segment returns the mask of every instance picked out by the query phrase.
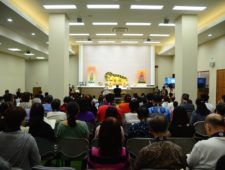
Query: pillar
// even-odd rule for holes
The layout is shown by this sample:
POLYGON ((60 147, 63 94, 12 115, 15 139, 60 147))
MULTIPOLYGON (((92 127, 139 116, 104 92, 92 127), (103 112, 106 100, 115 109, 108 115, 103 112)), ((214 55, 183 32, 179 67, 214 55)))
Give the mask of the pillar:
POLYGON ((197 27, 197 16, 195 15, 183 15, 176 20, 175 37, 175 69, 176 85, 175 89, 176 101, 180 101, 182 94, 183 93, 187 93, 190 95, 190 99, 195 100, 197 96, 197 50, 198 46, 197 27))
POLYGON ((69 76, 69 29, 68 20, 65 14, 50 14, 49 19, 49 57, 48 61, 49 65, 49 92, 54 98, 58 98, 62 100, 65 96, 68 96, 69 92, 69 80, 68 82, 69 76))
POLYGON ((79 48, 79 79, 78 77, 79 81, 80 82, 84 82, 83 75, 84 77, 83 73, 84 71, 84 67, 83 69, 84 65, 83 61, 84 63, 83 59, 84 61, 83 52, 83 45, 80 45, 79 48))

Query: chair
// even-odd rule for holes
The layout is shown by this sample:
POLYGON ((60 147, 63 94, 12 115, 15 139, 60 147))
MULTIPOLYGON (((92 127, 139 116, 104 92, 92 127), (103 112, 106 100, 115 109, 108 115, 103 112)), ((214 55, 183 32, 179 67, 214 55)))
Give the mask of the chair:
POLYGON ((194 146, 196 142, 195 139, 191 138, 168 138, 168 140, 180 146, 183 150, 185 154, 187 154, 191 152, 193 147, 194 146))
POLYGON ((129 129, 132 124, 130 123, 124 123, 123 126, 125 136, 128 136, 129 129))
POLYGON ((74 168, 68 167, 52 167, 40 166, 39 166, 32 167, 32 170, 76 170, 74 168))
POLYGON ((194 122, 194 126, 196 135, 201 137, 206 138, 208 137, 206 132, 205 129, 204 125, 204 121, 199 121, 195 123, 194 122))
POLYGON ((95 138, 91 141, 90 147, 98 147, 98 140, 99 139, 95 138))
POLYGON ((224 170, 225 164, 225 155, 222 155, 224 156, 220 157, 216 164, 216 169, 214 170, 224 170))
MULTIPOLYGON (((74 160, 78 160, 83 162, 87 157, 89 147, 89 143, 87 139, 79 138, 62 138, 57 140, 58 148, 58 150, 60 154, 61 159, 64 160, 65 164, 70 163, 70 161, 74 160)), ((68 166, 67 164, 66 166, 68 166)))

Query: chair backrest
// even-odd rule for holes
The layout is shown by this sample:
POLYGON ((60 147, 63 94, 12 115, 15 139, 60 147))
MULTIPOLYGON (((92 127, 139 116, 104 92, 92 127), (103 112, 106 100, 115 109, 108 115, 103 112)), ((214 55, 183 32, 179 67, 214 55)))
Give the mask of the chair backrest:
POLYGON ((83 160, 87 155, 89 147, 89 143, 87 139, 79 138, 61 138, 57 140, 58 148, 59 152, 65 157, 71 159, 76 159, 83 160))
POLYGON ((129 129, 132 124, 130 123, 124 123, 123 126, 123 128, 125 136, 128 136, 129 129))
POLYGON ((199 135, 203 137, 206 137, 207 135, 204 125, 204 121, 199 121, 195 123, 194 124, 195 132, 198 136, 199 135))
POLYGON ((55 152, 54 147, 55 143, 47 139, 39 137, 35 137, 36 142, 39 150, 39 152, 42 158, 50 154, 54 154, 56 151, 55 152))
POLYGON ((221 156, 223 157, 219 157, 221 158, 217 161, 216 168, 215 170, 224 170, 225 164, 225 155, 221 156))
POLYGON ((128 151, 131 155, 132 157, 136 157, 139 151, 144 147, 150 144, 150 138, 131 138, 127 140, 126 146, 128 151))
POLYGON ((39 166, 32 167, 32 170, 76 170, 74 168, 68 167, 50 167, 40 166, 39 166))
POLYGON ((90 147, 98 147, 98 140, 99 139, 95 138, 91 141, 91 143, 90 147))

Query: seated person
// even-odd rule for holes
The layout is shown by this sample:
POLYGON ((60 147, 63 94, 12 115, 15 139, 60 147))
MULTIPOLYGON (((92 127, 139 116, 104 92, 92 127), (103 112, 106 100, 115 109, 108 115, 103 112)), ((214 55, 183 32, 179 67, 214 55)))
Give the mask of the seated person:
POLYGON ((124 98, 124 101, 123 102, 119 104, 119 107, 122 113, 124 114, 125 113, 129 113, 130 111, 129 104, 131 101, 131 96, 128 94, 126 94, 124 98))
POLYGON ((128 153, 125 147, 122 147, 122 135, 120 123, 114 118, 112 117, 108 117, 102 124, 100 128, 99 135, 99 146, 98 148, 94 147, 92 147, 89 153, 88 162, 88 167, 91 169, 101 169, 120 170, 129 169, 129 162, 130 158, 128 153))
POLYGON ((206 140, 199 141, 199 142, 195 144, 190 154, 188 154, 187 160, 188 166, 192 169, 199 169, 210 170, 215 169, 217 161, 221 156, 225 155, 225 141, 224 124, 224 120, 222 116, 218 114, 212 113, 207 116, 205 122, 205 127, 207 134, 210 138, 206 140))
POLYGON ((63 121, 61 121, 58 125, 56 129, 56 136, 60 138, 88 138, 89 136, 89 132, 88 127, 86 123, 87 122, 76 120, 76 117, 79 111, 79 105, 75 102, 69 102, 67 105, 67 120, 63 121))
POLYGON ((121 96, 121 88, 119 88, 119 85, 116 85, 116 89, 115 87, 114 90, 115 98, 120 98, 121 96))
POLYGON ((34 138, 29 134, 21 131, 20 128, 21 123, 24 121, 26 114, 25 110, 23 108, 19 107, 12 107, 8 109, 7 109, 2 116, 4 125, 3 126, 3 132, 0 132, 0 156, 10 163, 12 167, 17 167, 25 170, 29 170, 34 166, 39 164, 41 160, 36 142, 34 138))
POLYGON ((153 143, 148 145, 141 149, 136 159, 135 167, 134 169, 136 170, 152 168, 153 169, 179 169, 184 168, 185 170, 186 164, 186 157, 181 147, 171 142, 166 139, 168 128, 168 120, 165 116, 161 115, 156 115, 149 121, 150 127, 150 132, 154 137, 154 141, 153 143))
POLYGON ((144 106, 142 106, 137 109, 138 118, 140 122, 134 124, 130 126, 128 133, 128 138, 141 137, 149 137, 149 123, 147 122, 148 114, 148 109, 144 106))
POLYGON ((138 118, 137 110, 139 106, 139 104, 137 100, 131 100, 129 104, 129 107, 131 111, 128 113, 123 114, 123 122, 126 123, 136 123, 140 121, 138 118))

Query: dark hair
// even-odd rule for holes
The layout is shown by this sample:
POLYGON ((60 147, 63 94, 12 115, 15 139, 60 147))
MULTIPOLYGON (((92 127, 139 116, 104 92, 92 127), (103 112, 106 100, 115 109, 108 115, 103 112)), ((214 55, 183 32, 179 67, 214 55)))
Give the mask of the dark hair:
POLYGON ((220 157, 216 164, 216 169, 214 170, 224 170, 225 164, 225 155, 222 155, 224 156, 220 157))
POLYGON ((131 100, 131 95, 130 94, 126 94, 124 97, 124 102, 125 102, 129 103, 131 100))
POLYGON ((216 105, 216 113, 221 114, 219 115, 225 116, 225 103, 220 103, 216 105))
POLYGON ((89 104, 87 100, 83 98, 82 98, 78 99, 78 101, 79 107, 81 112, 85 112, 89 110, 88 109, 89 104))
POLYGON ((189 101, 189 94, 185 93, 182 94, 182 99, 186 101, 189 101))
POLYGON ((139 119, 146 118, 149 116, 149 112, 147 107, 143 106, 142 106, 138 108, 137 107, 137 112, 139 119))
POLYGON ((30 98, 30 93, 29 92, 26 92, 22 93, 22 94, 21 98, 22 102, 29 102, 30 98))
POLYGON ((173 114, 173 118, 171 124, 171 125, 176 126, 180 125, 183 126, 187 126, 185 125, 189 124, 189 118, 186 111, 184 107, 180 106, 178 106, 174 109, 173 114))
POLYGON ((210 115, 206 117, 205 122, 207 124, 209 124, 213 126, 214 127, 224 127, 224 120, 222 116, 218 114, 214 114, 218 116, 210 116, 210 115))
POLYGON ((108 107, 106 110, 105 114, 105 118, 111 117, 115 117, 114 118, 118 119, 118 111, 116 107, 108 107))
POLYGON ((60 99, 54 99, 51 104, 52 110, 55 111, 59 111, 60 109, 61 102, 60 99))
POLYGON ((44 108, 41 103, 34 103, 31 107, 30 112, 30 116, 29 125, 31 129, 34 126, 39 126, 42 121, 43 121, 44 115, 44 108))
POLYGON ((152 98, 155 103, 161 103, 162 101, 162 96, 158 95, 153 95, 153 98, 152 98))
POLYGON ((68 103, 73 101, 71 97, 67 96, 65 97, 64 97, 63 101, 64 103, 68 103))
POLYGON ((149 122, 150 126, 149 125, 150 131, 158 133, 159 132, 166 132, 168 128, 168 122, 167 118, 163 115, 158 114, 156 115, 151 119, 150 120, 149 122))
POLYGON ((175 109, 178 105, 178 102, 176 101, 175 102, 174 100, 173 105, 175 109))
POLYGON ((70 127, 74 127, 76 124, 76 116, 79 112, 79 105, 75 102, 69 102, 67 105, 67 120, 68 124, 70 127))
POLYGON ((109 117, 101 124, 99 132, 99 141, 100 155, 108 157, 112 157, 119 156, 121 151, 122 145, 122 136, 120 124, 115 118, 111 117, 109 117))
POLYGON ((170 98, 167 96, 166 96, 163 98, 164 102, 170 102, 170 98))
POLYGON ((205 102, 208 102, 209 98, 208 94, 201 94, 200 98, 201 97, 205 102))
POLYGON ((205 116, 209 114, 210 114, 210 112, 207 108, 205 104, 205 100, 201 98, 197 98, 196 100, 196 104, 197 108, 196 109, 196 113, 202 115, 200 116, 205 116))
POLYGON ((13 102, 13 95, 9 93, 5 94, 3 97, 5 102, 13 102))
POLYGON ((139 104, 137 100, 131 100, 129 104, 129 109, 130 107, 131 112, 136 112, 139 106, 139 104))
POLYGON ((114 94, 109 93, 109 94, 106 95, 105 98, 108 103, 113 103, 114 101, 114 94))
POLYGON ((20 130, 20 126, 23 120, 25 119, 26 113, 24 109, 20 107, 14 107, 16 106, 8 108, 5 112, 4 112, 2 116, 3 120, 3 131, 8 132, 12 132, 20 130))
POLYGON ((99 95, 98 100, 98 102, 103 102, 103 96, 101 95, 99 95))
POLYGON ((148 93, 146 96, 147 100, 150 101, 152 100, 153 96, 153 94, 152 93, 148 93))
POLYGON ((48 95, 44 97, 44 103, 52 103, 53 99, 52 95, 48 95))

